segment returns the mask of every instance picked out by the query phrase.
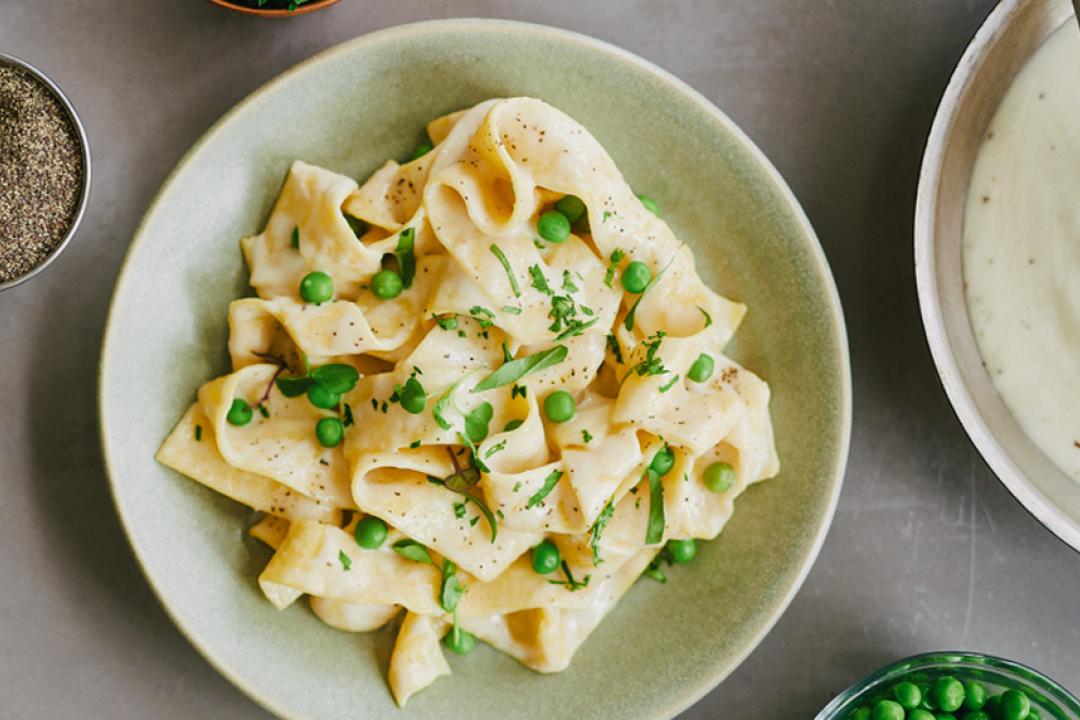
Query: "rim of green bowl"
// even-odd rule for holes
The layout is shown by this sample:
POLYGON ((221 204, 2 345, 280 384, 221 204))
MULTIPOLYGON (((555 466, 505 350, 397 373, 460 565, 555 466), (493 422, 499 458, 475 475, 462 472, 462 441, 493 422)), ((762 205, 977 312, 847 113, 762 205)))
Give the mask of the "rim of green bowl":
POLYGON ((219 661, 207 644, 188 629, 154 582, 140 547, 134 543, 128 527, 129 521, 118 498, 118 488, 106 438, 105 378, 107 374, 107 350, 112 332, 117 293, 124 284, 134 250, 141 241, 155 207, 197 153, 218 134, 231 118, 252 102, 310 66, 362 46, 394 41, 408 35, 470 29, 534 33, 577 43, 632 64, 668 83, 714 118, 747 149, 775 187, 810 244, 811 255, 828 296, 827 309, 835 329, 836 355, 838 362, 840 424, 833 483, 826 508, 794 582, 774 608, 774 612, 728 666, 719 668, 696 685, 688 686, 663 714, 671 718, 685 710, 722 682, 756 649, 789 607, 817 559, 833 519, 841 491, 849 455, 852 419, 852 384, 849 347, 844 316, 836 283, 817 235, 792 190, 765 154, 733 120, 693 87, 662 68, 616 45, 573 31, 535 23, 489 18, 452 18, 409 23, 373 31, 321 51, 275 76, 230 108, 184 154, 161 185, 140 222, 117 275, 105 327, 98 376, 99 440, 114 507, 138 564, 160 605, 186 639, 218 673, 258 704, 280 717, 293 718, 292 711, 267 697, 232 668, 219 661))
POLYGON ((1033 702, 1037 702, 1040 712, 1054 713, 1043 720, 1080 720, 1080 702, 1061 684, 1037 670, 1021 663, 997 656, 968 651, 935 651, 907 657, 889 664, 859 680, 836 697, 816 716, 815 720, 843 720, 872 695, 911 672, 926 671, 946 671, 961 675, 960 679, 970 678, 1011 688, 1022 688, 1033 702))

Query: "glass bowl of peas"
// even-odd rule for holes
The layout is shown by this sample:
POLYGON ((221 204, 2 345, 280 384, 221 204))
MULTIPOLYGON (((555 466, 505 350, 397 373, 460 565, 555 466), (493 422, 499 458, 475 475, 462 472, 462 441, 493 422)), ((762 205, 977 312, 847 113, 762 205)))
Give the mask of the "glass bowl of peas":
POLYGON ((816 720, 1080 720, 1080 702, 1055 681, 1024 665, 998 657, 968 652, 936 652, 910 657, 888 665, 856 683, 838 696, 819 713, 816 720))

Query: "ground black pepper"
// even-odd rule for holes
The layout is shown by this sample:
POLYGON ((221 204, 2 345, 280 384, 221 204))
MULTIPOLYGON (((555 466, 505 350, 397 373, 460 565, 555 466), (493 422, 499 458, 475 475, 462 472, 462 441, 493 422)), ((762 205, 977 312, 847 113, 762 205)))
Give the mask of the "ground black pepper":
POLYGON ((46 85, 21 68, 0 63, 0 284, 30 273, 59 245, 74 219, 83 185, 84 171, 78 133, 64 108, 46 85))

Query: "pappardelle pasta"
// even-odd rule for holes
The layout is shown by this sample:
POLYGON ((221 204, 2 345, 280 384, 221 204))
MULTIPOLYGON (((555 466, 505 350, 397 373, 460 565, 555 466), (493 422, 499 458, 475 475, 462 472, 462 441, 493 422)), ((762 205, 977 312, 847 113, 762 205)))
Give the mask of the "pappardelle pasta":
POLYGON ((390 160, 364 183, 295 161, 263 232, 240 241, 257 297, 234 300, 229 309, 231 373, 206 383, 159 452, 158 461, 264 514, 249 532, 276 550, 258 581, 268 600, 281 610, 308 594, 313 612, 330 626, 352 632, 373 631, 403 614, 388 672, 390 689, 398 704, 450 671, 441 647, 465 655, 480 639, 541 673, 564 670, 583 641, 642 573, 662 579, 661 562, 689 562, 699 540, 715 538, 733 512, 733 501, 748 485, 777 473, 766 383, 722 354, 746 309, 716 294, 699 280, 689 248, 675 238, 650 199, 635 195, 603 148, 579 123, 538 99, 493 99, 429 123, 430 140, 403 166, 390 160))

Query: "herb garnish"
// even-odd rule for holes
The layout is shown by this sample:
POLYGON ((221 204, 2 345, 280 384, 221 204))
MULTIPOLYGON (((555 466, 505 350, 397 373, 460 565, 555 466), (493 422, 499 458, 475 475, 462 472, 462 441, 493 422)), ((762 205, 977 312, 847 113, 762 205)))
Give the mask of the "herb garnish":
POLYGON ((339 551, 339 560, 343 567, 344 571, 349 571, 351 567, 352 562, 350 557, 343 551, 339 551))
POLYGON ((346 427, 350 426, 354 424, 354 419, 352 409, 349 403, 343 403, 343 412, 344 418, 343 425, 346 427))
POLYGON ((299 249, 300 238, 299 235, 299 230, 298 226, 294 226, 291 235, 291 247, 294 249, 299 249))
POLYGON ((521 293, 511 265, 508 259, 501 249, 497 244, 492 244, 489 249, 495 256, 503 267, 509 280, 513 293, 515 297, 520 297, 521 293))
POLYGON ((659 393, 665 393, 673 387, 677 383, 680 378, 680 375, 676 374, 669 382, 663 385, 659 389, 659 393))
POLYGON ((553 290, 551 289, 543 272, 539 265, 533 265, 528 268, 531 279, 531 285, 540 292, 550 296, 554 294, 553 290))
POLYGON ((639 295, 631 307, 624 321, 624 326, 628 331, 633 330, 634 320, 638 306, 648 290, 658 283, 674 260, 674 255, 664 267, 654 276, 649 281, 639 295))
POLYGON ((514 315, 520 315, 522 312, 522 308, 515 306, 505 305, 500 308, 502 312, 514 315))
POLYGON ((589 545, 592 549, 594 566, 599 565, 602 561, 599 556, 599 543, 601 535, 613 516, 614 508, 613 502, 609 501, 605 507, 595 520, 590 530, 590 534, 589 545))
POLYGON ((584 443, 587 444, 595 437, 586 429, 582 429, 582 438, 584 443))
POLYGON ((663 487, 660 474, 650 468, 646 472, 649 481, 650 497, 650 503, 645 543, 649 545, 661 542, 664 533, 665 523, 663 492, 663 487))
POLYGON ((642 344, 646 349, 646 357, 631 368, 624 377, 624 381, 631 375, 636 373, 640 377, 661 375, 670 372, 656 355, 666 333, 659 329, 655 334, 646 339, 642 344))
POLYGON ((194 429, 194 436, 195 440, 201 442, 202 436, 202 425, 197 424, 194 429))
POLYGON ((564 474, 561 470, 554 470, 548 474, 544 480, 541 488, 533 495, 529 499, 525 508, 530 509, 542 502, 550 493, 564 474))
POLYGON ((472 392, 481 392, 497 388, 516 381, 526 375, 546 368, 561 362, 566 358, 568 351, 564 345, 557 345, 551 348, 506 363, 482 380, 473 388, 472 392))
POLYGON ((400 556, 418 563, 434 564, 426 547, 414 540, 410 539, 403 539, 393 544, 392 549, 400 556))
POLYGON ((416 264, 414 252, 415 230, 412 226, 400 232, 395 252, 402 281, 402 286, 407 289, 411 287, 415 274, 416 264))
POLYGON ((592 575, 588 574, 579 582, 575 580, 566 561, 562 560, 561 566, 566 580, 548 580, 550 584, 564 585, 572 592, 588 586, 592 575))
MULTIPOLYGON (((471 502, 476 505, 487 521, 491 530, 491 542, 495 543, 497 536, 497 525, 494 515, 483 499, 479 498, 467 492, 480 481, 480 467, 487 471, 486 466, 482 466, 477 459, 474 450, 473 461, 469 466, 462 468, 453 452, 447 447, 455 472, 443 480, 432 476, 427 476, 428 482, 436 485, 440 485, 463 496, 463 503, 471 502)), ((457 512, 455 505, 455 517, 462 517, 457 512)))
POLYGON ((464 517, 466 513, 466 507, 464 502, 454 502, 452 505, 455 517, 456 518, 460 519, 464 517))
POLYGON ((484 460, 488 459, 499 452, 505 449, 508 440, 504 439, 490 447, 485 451, 484 456, 484 460))
POLYGON ((470 310, 471 317, 479 324, 481 328, 487 328, 492 325, 495 317, 495 314, 490 310, 481 306, 473 306, 470 310))
POLYGON ((393 392, 389 399, 390 403, 400 403, 403 409, 412 414, 419 414, 423 412, 427 399, 427 393, 416 376, 423 374, 419 368, 414 367, 409 377, 404 385, 394 384, 393 392))
POLYGON ((493 407, 490 403, 485 401, 465 415, 465 425, 466 433, 470 439, 475 443, 480 443, 488 436, 488 425, 493 416, 493 407))
POLYGON ((617 363, 622 365, 624 362, 620 345, 614 334, 607 334, 607 343, 613 354, 617 363))
POLYGON ((625 256, 624 251, 620 248, 616 248, 612 253, 610 257, 610 261, 605 273, 604 284, 611 289, 614 277, 619 263, 625 256))
POLYGON ((412 441, 409 446, 410 449, 415 449, 420 448, 422 444, 421 440, 417 439, 417 440, 412 441))
POLYGON ((458 321, 456 315, 451 314, 449 315, 433 315, 433 318, 440 328, 444 330, 453 330, 458 328, 458 321))
POLYGON ((704 309, 697 305, 697 309, 701 312, 704 317, 705 321, 705 328, 709 327, 714 323, 709 313, 704 309))

